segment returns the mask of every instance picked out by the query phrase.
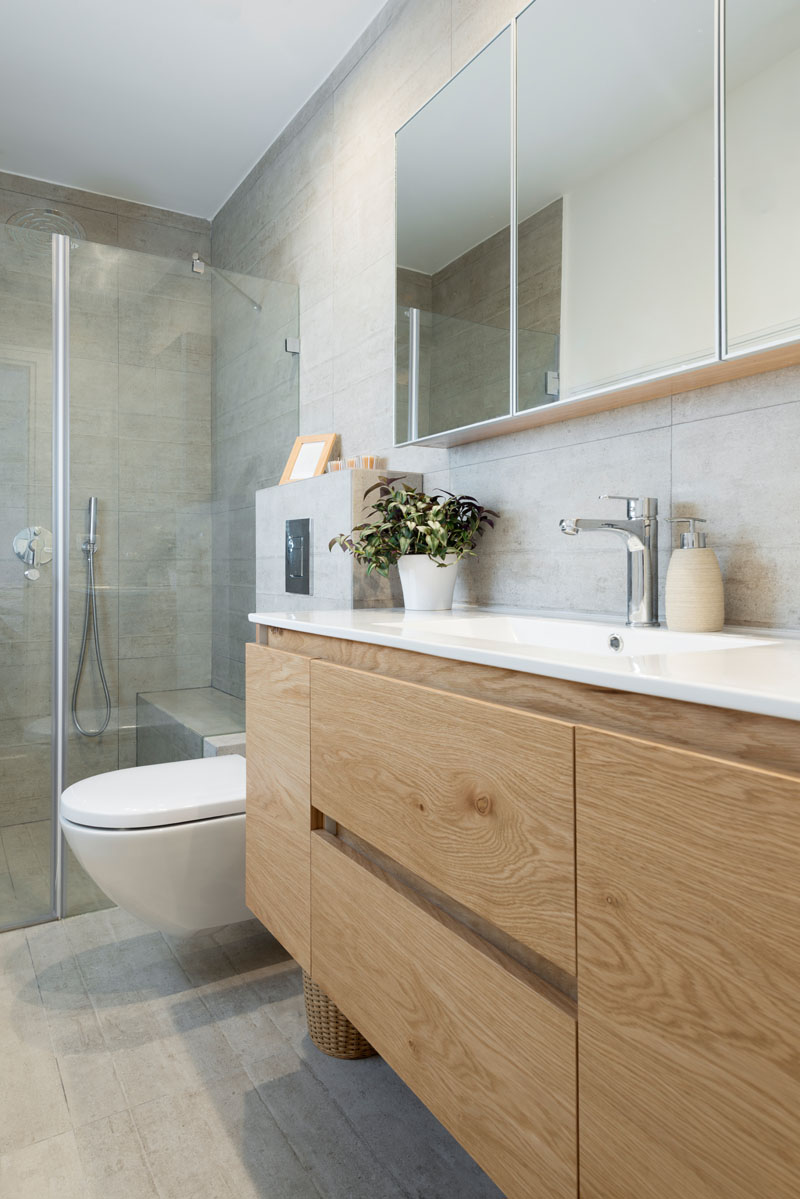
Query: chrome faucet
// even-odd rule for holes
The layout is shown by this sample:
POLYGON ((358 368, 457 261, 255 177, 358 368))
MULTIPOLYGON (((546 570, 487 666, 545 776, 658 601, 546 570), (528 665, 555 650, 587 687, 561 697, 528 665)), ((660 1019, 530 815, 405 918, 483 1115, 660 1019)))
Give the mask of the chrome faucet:
POLYGON ((571 519, 565 518, 560 521, 561 532, 570 535, 595 531, 615 533, 625 541, 627 553, 627 625, 635 627, 658 626, 658 596, 657 499, 650 497, 633 497, 601 495, 600 499, 625 500, 627 505, 627 520, 571 519))

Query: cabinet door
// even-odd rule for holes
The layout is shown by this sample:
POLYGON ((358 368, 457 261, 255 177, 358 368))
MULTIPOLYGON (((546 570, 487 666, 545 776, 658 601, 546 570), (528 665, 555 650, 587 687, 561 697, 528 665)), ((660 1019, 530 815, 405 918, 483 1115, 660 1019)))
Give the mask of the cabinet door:
POLYGON ((575 967, 573 726, 525 712, 316 660, 312 665, 312 772, 314 806, 476 914, 572 974, 575 967))
POLYGON ((511 1199, 576 1199, 575 1020, 568 1010, 545 997, 524 970, 503 964, 465 930, 460 930, 429 904, 375 870, 329 835, 316 832, 312 838, 313 888, 313 973, 316 981, 511 1199))
POLYGON ((580 1145, 581 1196, 589 1199, 796 1199, 800 1186, 800 779, 637 740, 578 728, 576 732, 580 1145))
POLYGON ((247 647, 247 705, 246 901, 248 906, 305 970, 310 966, 310 838, 311 821, 309 739, 309 659, 251 643, 247 647))
POLYGON ((518 18, 518 143, 517 164, 519 295, 519 410, 616 387, 716 360, 715 313, 714 0, 673 0, 665 4, 636 0, 536 0, 518 18), (554 352, 560 354, 559 391, 544 384, 554 352))

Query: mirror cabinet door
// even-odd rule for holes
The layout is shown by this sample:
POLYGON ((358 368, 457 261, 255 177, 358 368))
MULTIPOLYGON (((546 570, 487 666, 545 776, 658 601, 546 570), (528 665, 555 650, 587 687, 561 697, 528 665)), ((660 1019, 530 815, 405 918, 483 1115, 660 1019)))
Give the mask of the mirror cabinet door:
POLYGON ((560 352, 560 399, 606 390, 717 358, 715 234, 714 0, 615 0, 609 5, 590 0, 537 0, 518 17, 519 408, 548 402, 545 374, 552 355, 560 352))
POLYGON ((800 158, 798 140, 800 129, 800 3, 796 0, 727 0, 725 29, 726 57, 725 97, 727 292, 727 351, 735 355, 800 338, 800 158))
POLYGON ((398 443, 502 416, 510 413, 510 207, 511 171, 511 31, 507 28, 397 133, 397 276, 395 437, 398 443))

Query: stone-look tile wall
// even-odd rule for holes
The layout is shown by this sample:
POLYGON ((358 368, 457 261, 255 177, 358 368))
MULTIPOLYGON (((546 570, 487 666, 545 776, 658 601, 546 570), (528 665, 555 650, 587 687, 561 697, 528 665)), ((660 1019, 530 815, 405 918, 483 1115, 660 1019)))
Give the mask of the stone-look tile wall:
POLYGON ((32 208, 54 208, 80 223, 88 241, 168 257, 189 258, 194 250, 206 259, 210 254, 210 224, 204 219, 7 173, 0 171, 0 224, 4 224, 13 214, 32 208))
MULTIPOLYGON (((256 611, 265 611, 360 608, 402 606, 402 592, 396 570, 392 569, 386 579, 374 572, 368 576, 364 567, 338 548, 328 549, 330 540, 340 532, 349 533, 352 528, 366 519, 373 499, 364 499, 364 492, 380 479, 382 472, 356 469, 337 472, 258 491, 256 498, 256 611), (310 520, 310 592, 307 596, 285 592, 285 521, 306 518, 310 520)), ((421 475, 405 474, 405 480, 410 486, 419 487, 422 481, 421 475)))
POLYGON ((568 539, 557 532, 558 517, 566 514, 591 515, 612 507, 596 500, 599 492, 658 495, 663 514, 697 513, 708 518, 710 538, 723 560, 730 621, 793 627, 800 625, 798 508, 800 481, 795 459, 800 427, 799 374, 794 369, 459 448, 451 452, 417 449, 392 450, 392 371, 395 302, 394 251, 394 132, 524 6, 517 0, 394 0, 254 169, 213 222, 215 260, 300 285, 302 352, 300 368, 300 431, 336 430, 346 454, 372 448, 389 456, 390 465, 426 471, 426 484, 465 490, 502 509, 504 517, 477 560, 464 568, 460 594, 469 600, 620 613, 624 609, 625 565, 620 546, 597 535, 568 539))
MULTIPOLYGON (((0 418, 3 424, 2 518, 4 545, 25 523, 49 523, 51 465, 50 246, 37 255, 4 224, 10 214, 34 207, 56 208, 79 221, 88 236, 71 254, 71 490, 72 494, 70 670, 74 678, 83 619, 86 565, 81 550, 89 495, 99 496, 99 537, 96 564, 101 645, 115 712, 108 734, 86 741, 71 730, 68 759, 70 781, 135 762, 135 707, 137 691, 207 684, 210 676, 210 284, 189 269, 192 249, 209 256, 209 222, 0 173, 0 360, 0 418), (139 258, 127 249, 150 251, 163 257, 139 258)), ((0 751, 0 825, 49 817, 51 632, 49 566, 35 585, 22 579, 22 566, 8 554, 2 569, 0 603, 4 680, 0 751)), ((81 687, 81 713, 90 728, 95 725, 102 697, 92 662, 81 687)))
MULTIPOLYGON (((566 538, 558 529, 559 517, 625 514, 622 503, 597 499, 600 494, 656 495, 662 515, 702 515, 724 572, 727 622, 795 629, 800 627, 800 594, 796 585, 800 563, 800 482, 796 449, 800 436, 800 366, 624 408, 451 450, 451 469, 426 476, 426 483, 472 493, 504 514, 495 531, 487 536, 479 557, 463 565, 456 596, 464 601, 619 615, 625 612, 625 554, 617 539, 597 533, 566 538)), ((660 528, 661 600, 669 555, 678 538, 664 522, 660 528)))

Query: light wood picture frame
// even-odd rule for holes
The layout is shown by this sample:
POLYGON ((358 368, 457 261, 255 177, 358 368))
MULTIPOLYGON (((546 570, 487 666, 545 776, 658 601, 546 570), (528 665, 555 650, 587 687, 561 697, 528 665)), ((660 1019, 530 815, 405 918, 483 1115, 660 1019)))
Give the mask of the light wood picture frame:
POLYGON ((283 484, 313 477, 322 474, 331 455, 337 434, 321 434, 319 435, 301 435, 296 438, 279 483, 283 484))

